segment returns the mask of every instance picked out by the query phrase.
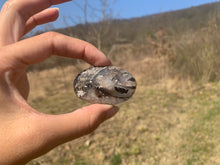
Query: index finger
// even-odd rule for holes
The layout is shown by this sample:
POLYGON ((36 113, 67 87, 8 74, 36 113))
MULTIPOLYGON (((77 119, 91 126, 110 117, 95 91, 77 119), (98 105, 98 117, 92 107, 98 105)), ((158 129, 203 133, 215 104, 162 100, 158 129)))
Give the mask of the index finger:
POLYGON ((96 48, 90 44, 84 41, 74 38, 63 35, 53 32, 49 32, 24 40, 18 42, 4 47, 4 48, 1 52, 1 59, 4 59, 4 63, 0 64, 0 66, 4 66, 8 68, 17 69, 22 67, 25 68, 29 65, 35 64, 40 62, 48 58, 52 55, 57 55, 61 56, 66 57, 81 59, 87 62, 92 65, 97 66, 105 66, 111 64, 110 60, 100 51, 96 48))

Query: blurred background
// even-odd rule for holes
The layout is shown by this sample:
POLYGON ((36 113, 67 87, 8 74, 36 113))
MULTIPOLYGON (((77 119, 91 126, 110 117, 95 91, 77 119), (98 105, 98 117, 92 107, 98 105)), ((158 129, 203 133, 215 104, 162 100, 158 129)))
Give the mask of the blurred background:
MULTIPOLYGON (((71 142, 61 145, 45 155, 29 163, 29 165, 118 165, 177 165, 220 165, 220 82, 220 2, 213 0, 191 0, 179 1, 169 0, 165 1, 159 0, 139 1, 111 0, 75 0, 54 7, 60 7, 60 18, 55 22, 40 26, 29 33, 23 39, 49 31, 54 31, 90 42, 106 54, 113 64, 131 72, 137 81, 138 87, 133 97, 125 103, 119 104, 120 112, 112 119, 101 125, 94 133, 71 142)), ((59 57, 55 55, 40 64, 32 65, 28 70, 31 89, 29 103, 39 111, 50 114, 59 114, 71 112, 89 104, 78 99, 73 92, 73 80, 79 72, 90 66, 83 61, 59 57)), ((0 8, 6 1, 0 0, 0 8)))

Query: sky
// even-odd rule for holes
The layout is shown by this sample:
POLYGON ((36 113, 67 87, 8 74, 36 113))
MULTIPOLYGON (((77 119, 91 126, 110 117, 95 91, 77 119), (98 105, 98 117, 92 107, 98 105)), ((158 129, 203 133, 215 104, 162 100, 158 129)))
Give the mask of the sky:
MULTIPOLYGON (((220 0, 115 0, 117 2, 110 4, 108 4, 107 8, 112 10, 109 10, 109 13, 115 17, 113 18, 124 19, 139 17, 154 14, 163 12, 177 10, 191 7, 200 5, 202 4, 215 2, 220 1, 220 0)), ((62 4, 54 6, 60 8, 60 14, 59 19, 52 25, 56 28, 64 27, 70 25, 72 25, 85 22, 84 21, 83 17, 83 13, 81 9, 75 4, 77 3, 78 5, 83 6, 83 0, 74 0, 76 3, 72 1, 62 4)), ((88 20, 91 21, 97 21, 98 15, 98 11, 96 16, 94 16, 94 10, 98 9, 99 8, 100 10, 100 0, 88 0, 91 2, 92 10, 89 12, 88 10, 88 20)), ((0 0, 0 9, 4 3, 7 0, 0 0)), ((107 0, 107 2, 110 2, 115 1, 114 0, 107 0)), ((50 28, 49 24, 47 28, 50 28)))

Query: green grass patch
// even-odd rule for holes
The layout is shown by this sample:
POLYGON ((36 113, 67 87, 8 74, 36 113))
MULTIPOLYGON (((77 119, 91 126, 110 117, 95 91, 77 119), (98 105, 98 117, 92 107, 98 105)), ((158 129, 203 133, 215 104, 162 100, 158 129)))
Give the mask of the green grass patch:
POLYGON ((184 161, 186 161, 187 165, 196 164, 204 164, 209 161, 210 157, 212 157, 215 152, 215 147, 219 145, 218 142, 220 140, 219 133, 219 129, 216 127, 219 125, 220 109, 220 97, 215 97, 212 97, 216 95, 216 92, 212 90, 205 90, 196 95, 191 97, 193 104, 189 105, 192 106, 188 108, 192 111, 188 112, 191 123, 187 129, 183 134, 183 138, 180 150, 182 157, 184 157, 184 161), (211 100, 210 98, 215 98, 211 100))

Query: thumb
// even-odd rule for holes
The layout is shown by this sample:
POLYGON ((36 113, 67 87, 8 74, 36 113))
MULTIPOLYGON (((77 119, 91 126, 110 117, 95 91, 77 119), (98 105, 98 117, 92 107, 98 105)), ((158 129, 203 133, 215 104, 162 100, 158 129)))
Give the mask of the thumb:
MULTIPOLYGON (((46 153, 58 145, 77 138, 91 132, 98 127, 101 123, 110 118, 116 114, 119 108, 109 105, 104 105, 96 104, 85 107, 68 114, 58 115, 49 115, 40 113, 36 111, 32 108, 25 104, 19 104, 19 113, 14 114, 14 116, 12 112, 8 114, 9 118, 5 123, 4 119, 2 129, 6 136, 0 136, 0 141, 1 143, 2 153, 0 149, 0 155, 6 158, 2 161, 10 162, 16 164, 23 164, 46 153), (22 106, 25 106, 25 111, 22 111, 22 106), (10 155, 15 155, 11 158, 9 158, 10 155)), ((6 163, 2 163, 0 158, 0 164, 8 164, 6 163)))
POLYGON ((90 133, 96 129, 101 123, 115 115, 118 111, 118 108, 111 105, 107 105, 95 104, 85 107, 84 107, 73 112, 68 114, 58 115, 46 115, 46 120, 44 120, 43 128, 47 141, 51 144, 47 144, 52 147, 77 138, 90 133))

